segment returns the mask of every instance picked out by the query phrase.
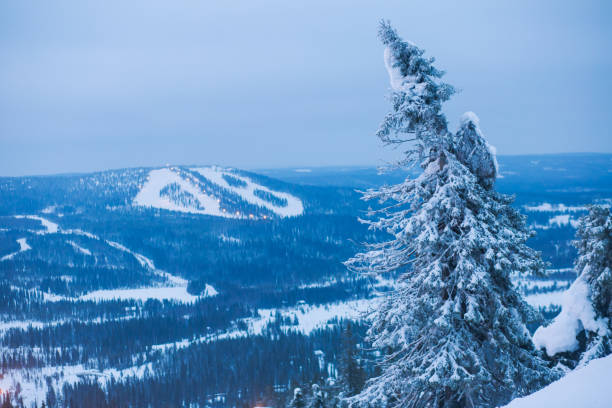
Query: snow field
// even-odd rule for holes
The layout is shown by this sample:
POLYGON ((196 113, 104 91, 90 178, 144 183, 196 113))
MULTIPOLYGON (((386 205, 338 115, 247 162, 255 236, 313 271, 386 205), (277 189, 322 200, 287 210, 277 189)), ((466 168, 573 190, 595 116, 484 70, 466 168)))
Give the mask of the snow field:
MULTIPOLYGON (((219 197, 207 193, 196 181, 185 178, 171 168, 163 168, 150 171, 146 182, 133 200, 135 206, 149 207, 187 213, 217 216, 229 218, 246 218, 248 215, 226 211, 221 208, 219 197), (166 187, 173 184, 178 185, 182 191, 192 196, 199 205, 190 206, 177 203, 169 197, 161 195, 161 191, 166 187)), ((268 209, 281 217, 297 216, 303 213, 303 205, 301 200, 290 194, 272 190, 245 177, 234 174, 227 169, 216 167, 200 167, 191 169, 223 189, 236 194, 248 203, 268 209), (260 190, 278 197, 287 201, 287 206, 278 206, 255 195, 255 190, 260 190), (238 186, 230 185, 224 177, 226 174, 243 182, 245 186, 238 186)))
POLYGON ((16 252, 6 255, 1 258, 0 257, 0 261, 3 261, 11 259, 18 254, 22 252, 24 252, 31 249, 26 240, 26 238, 19 238, 21 239, 17 239, 17 243, 20 245, 20 249, 16 252))
POLYGON ((538 391, 528 396, 516 399, 505 407, 510 408, 541 408, 545 407, 566 408, 582 407, 587 408, 609 408, 612 404, 612 400, 610 396, 610 376, 612 372, 612 355, 600 359, 592 360, 587 366, 570 372, 561 379, 538 391))

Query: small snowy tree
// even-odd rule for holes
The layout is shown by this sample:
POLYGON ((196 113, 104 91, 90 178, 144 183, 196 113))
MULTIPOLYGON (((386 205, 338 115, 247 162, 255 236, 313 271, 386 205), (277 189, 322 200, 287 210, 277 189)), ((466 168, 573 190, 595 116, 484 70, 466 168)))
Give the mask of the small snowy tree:
POLYGON ((382 209, 372 211, 368 220, 362 220, 371 228, 388 232, 392 238, 385 242, 370 244, 367 252, 360 253, 346 262, 348 267, 359 273, 400 273, 398 286, 370 316, 372 324, 369 335, 375 346, 387 352, 381 375, 368 381, 363 391, 348 401, 353 405, 415 407, 472 407, 495 406, 540 387, 555 377, 536 353, 525 323, 536 315, 514 289, 510 279, 512 274, 533 272, 543 268, 539 255, 524 244, 531 232, 525 227, 524 218, 510 206, 512 199, 493 190, 497 169, 494 151, 483 138, 476 116, 471 113, 464 115, 459 130, 454 134, 448 131, 442 105, 454 92, 452 87, 440 81, 443 73, 433 66, 434 60, 423 57, 424 52, 413 44, 403 41, 388 23, 381 22, 379 36, 385 46, 385 63, 390 74, 392 111, 386 116, 376 135, 387 145, 407 146, 398 164, 409 168, 420 163, 422 170, 418 176, 407 178, 403 183, 365 192, 364 199, 381 201, 382 209))
POLYGON ((313 384, 312 387, 312 397, 309 406, 309 408, 325 408, 325 404, 323 391, 321 389, 318 384, 313 384))
POLYGON ((564 295, 561 312, 549 326, 539 328, 534 335, 534 341, 537 346, 545 349, 547 354, 572 366, 577 364, 582 365, 595 358, 606 356, 612 352, 612 215, 609 208, 601 206, 591 206, 588 214, 580 219, 577 234, 578 238, 574 243, 578 250, 579 255, 575 263, 575 269, 579 276, 564 295))
POLYGON ((305 408, 306 406, 306 402, 304 394, 301 388, 295 388, 294 391, 294 395, 288 407, 291 408, 305 408))

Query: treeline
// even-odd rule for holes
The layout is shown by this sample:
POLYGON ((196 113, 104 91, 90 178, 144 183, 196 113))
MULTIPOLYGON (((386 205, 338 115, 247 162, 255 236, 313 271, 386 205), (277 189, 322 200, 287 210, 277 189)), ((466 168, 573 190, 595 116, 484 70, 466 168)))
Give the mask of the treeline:
POLYGON ((376 360, 368 354, 362 342, 364 327, 356 325, 347 333, 344 323, 329 329, 320 330, 308 336, 292 332, 286 333, 276 330, 272 324, 262 336, 222 340, 209 343, 196 344, 184 349, 173 351, 164 358, 154 363, 151 371, 142 378, 133 377, 121 382, 111 382, 102 387, 96 381, 87 381, 73 385, 66 385, 62 391, 65 406, 101 408, 114 407, 150 407, 187 406, 191 405, 218 407, 250 407, 258 405, 281 407, 288 404, 293 395, 294 388, 310 389, 313 383, 336 395, 350 389, 349 381, 361 378, 351 386, 361 387, 365 379, 376 371, 376 360), (348 355, 351 363, 346 360, 348 355))

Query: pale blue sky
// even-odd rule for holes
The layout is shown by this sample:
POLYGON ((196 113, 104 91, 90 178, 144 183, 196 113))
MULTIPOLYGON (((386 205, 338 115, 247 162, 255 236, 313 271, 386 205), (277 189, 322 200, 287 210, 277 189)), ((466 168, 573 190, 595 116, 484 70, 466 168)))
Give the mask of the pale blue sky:
POLYGON ((52 173, 164 164, 221 164, 244 168, 329 165, 376 164, 393 156, 383 151, 373 133, 387 109, 388 80, 376 34, 378 19, 389 18, 403 36, 427 50, 447 72, 446 80, 462 90, 445 108, 453 128, 463 111, 476 111, 486 136, 501 154, 612 151, 612 135, 610 130, 612 83, 612 2, 606 1, 332 1, 112 1, 50 1, 8 0, 0 2, 0 176, 52 173))

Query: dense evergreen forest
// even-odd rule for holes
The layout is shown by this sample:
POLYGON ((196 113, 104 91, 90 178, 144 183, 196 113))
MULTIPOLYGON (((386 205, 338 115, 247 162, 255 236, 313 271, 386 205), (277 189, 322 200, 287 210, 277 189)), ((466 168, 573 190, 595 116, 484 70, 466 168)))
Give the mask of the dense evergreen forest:
MULTIPOLYGON (((377 374, 381 356, 365 340, 364 312, 395 284, 393 274, 381 279, 349 273, 343 263, 365 243, 385 239, 387 233, 370 231, 357 220, 379 204, 360 200, 358 189, 401 180, 406 174, 396 172, 379 177, 374 169, 341 170, 323 169, 297 173, 290 169, 255 173, 235 170, 222 176, 225 183, 240 190, 248 182, 259 183, 252 196, 281 209, 289 205, 287 194, 300 199, 305 209, 300 216, 283 217, 266 207, 254 206, 235 193, 220 199, 221 206, 250 216, 222 217, 138 206, 131 201, 146 182, 150 169, 130 169, 92 174, 0 179, 0 384, 3 406, 71 407, 264 406, 281 407, 296 401, 295 388, 300 388, 304 403, 324 403, 328 408, 338 405, 338 395, 354 395, 362 389, 366 379, 377 374), (95 293, 169 287, 186 289, 182 298, 94 298, 95 293)), ((586 212, 585 204, 604 201, 612 195, 606 174, 592 180, 592 166, 601 166, 599 156, 584 158, 539 158, 540 166, 569 167, 578 181, 558 178, 560 173, 540 172, 532 181, 533 159, 501 158, 500 190, 517 191, 514 207, 527 216, 527 223, 537 233, 527 242, 549 262, 547 274, 517 284, 524 296, 552 296, 567 288, 577 275, 571 267, 577 253, 570 242, 575 236, 575 220, 586 212)), ((201 210, 181 186, 170 184, 160 195, 201 210)), ((189 168, 177 168, 176 173, 211 191, 224 192, 189 168)), ((553 319, 559 312, 558 304, 542 305, 544 319, 553 319)), ((528 329, 535 330, 541 323, 533 323, 528 329)))

